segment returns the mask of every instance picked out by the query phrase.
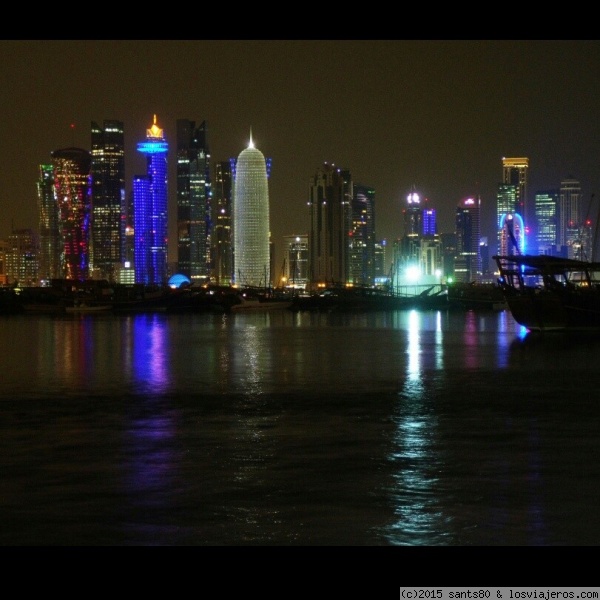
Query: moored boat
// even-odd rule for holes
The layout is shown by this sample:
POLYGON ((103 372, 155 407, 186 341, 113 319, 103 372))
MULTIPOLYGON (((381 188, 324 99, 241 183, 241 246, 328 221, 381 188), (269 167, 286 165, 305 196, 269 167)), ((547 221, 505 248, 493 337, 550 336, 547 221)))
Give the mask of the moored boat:
POLYGON ((405 295, 395 294, 386 290, 365 286, 354 286, 332 285, 312 294, 295 296, 290 307, 293 311, 373 311, 405 309, 440 309, 447 308, 447 295, 445 290, 433 291, 434 286, 429 287, 421 293, 416 295, 405 295))
POLYGON ((600 263, 542 255, 515 255, 513 256, 494 256, 499 272, 499 283, 513 318, 520 324, 533 331, 562 331, 566 330, 583 331, 600 330, 600 263))
POLYGON ((449 308, 454 308, 466 310, 504 310, 508 308, 502 289, 498 284, 488 283, 480 283, 473 281, 471 282, 454 282, 448 284, 447 288, 449 308))
POLYGON ((65 305, 65 312, 70 313, 98 313, 110 311, 114 308, 112 303, 99 303, 81 302, 77 302, 70 305, 65 305))

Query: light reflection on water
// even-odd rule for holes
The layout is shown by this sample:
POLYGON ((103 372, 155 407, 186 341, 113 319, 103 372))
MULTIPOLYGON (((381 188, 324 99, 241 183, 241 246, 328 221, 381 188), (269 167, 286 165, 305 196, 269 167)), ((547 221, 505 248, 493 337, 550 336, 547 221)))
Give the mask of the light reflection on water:
POLYGON ((600 468, 588 460, 600 451, 595 428, 600 412, 593 390, 600 376, 587 365, 600 349, 598 340, 531 336, 506 313, 418 311, 360 314, 274 312, 225 315, 161 315, 5 318, 1 322, 0 364, 4 365, 0 400, 3 406, 0 499, 0 542, 13 545, 15 539, 36 540, 42 531, 72 543, 185 544, 231 544, 526 545, 595 543, 600 533, 600 518, 588 512, 596 503, 600 468), (83 531, 90 502, 99 517, 83 531), (20 490, 33 486, 37 495, 24 497, 20 490), (575 391, 575 403, 563 400, 575 391), (62 473, 58 487, 53 474, 62 473))

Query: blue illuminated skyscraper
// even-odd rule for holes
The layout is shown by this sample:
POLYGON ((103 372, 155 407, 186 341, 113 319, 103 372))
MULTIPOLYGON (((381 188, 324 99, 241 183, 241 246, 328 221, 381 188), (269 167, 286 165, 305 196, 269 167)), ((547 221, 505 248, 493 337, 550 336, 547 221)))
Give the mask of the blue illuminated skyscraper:
POLYGON ((135 282, 147 285, 164 285, 167 281, 168 220, 167 216, 168 202, 168 144, 165 140, 162 129, 158 127, 155 114, 153 124, 147 131, 146 140, 138 143, 137 148, 147 159, 147 174, 135 176, 133 180, 134 228, 134 248, 135 282))

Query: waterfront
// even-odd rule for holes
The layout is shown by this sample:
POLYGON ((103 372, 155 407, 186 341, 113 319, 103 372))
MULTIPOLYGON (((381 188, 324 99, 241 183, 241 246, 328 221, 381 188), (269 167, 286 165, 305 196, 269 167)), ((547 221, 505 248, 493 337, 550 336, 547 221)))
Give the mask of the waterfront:
POLYGON ((508 311, 396 311, 363 314, 272 311, 239 314, 15 315, 0 318, 2 440, 0 494, 1 545, 327 545, 359 546, 596 545, 600 532, 596 507, 599 499, 598 370, 595 366, 600 340, 559 334, 532 336, 515 323, 508 311))

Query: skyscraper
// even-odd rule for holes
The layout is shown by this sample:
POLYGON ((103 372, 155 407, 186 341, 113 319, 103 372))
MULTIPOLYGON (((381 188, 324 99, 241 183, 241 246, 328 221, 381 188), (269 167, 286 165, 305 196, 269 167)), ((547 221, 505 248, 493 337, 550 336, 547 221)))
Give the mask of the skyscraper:
POLYGON ((325 162, 309 182, 309 217, 310 221, 309 242, 309 283, 314 285, 320 283, 346 283, 348 279, 349 247, 349 233, 351 229, 351 201, 353 197, 353 186, 350 172, 346 169, 342 169, 325 162))
POLYGON ((506 242, 510 242, 510 238, 509 233, 505 230, 506 224, 512 223, 513 216, 518 214, 520 219, 520 214, 517 209, 517 186, 513 184, 506 184, 500 183, 498 187, 496 202, 497 212, 497 234, 498 254, 503 255, 508 253, 512 254, 515 251, 509 252, 510 248, 515 248, 506 242), (508 215, 510 215, 510 219, 506 220, 508 215))
POLYGON ((456 211, 456 217, 457 255, 455 263, 455 277, 457 281, 468 282, 479 281, 482 272, 480 252, 480 221, 481 201, 479 197, 463 199, 458 205, 456 211))
POLYGON ((249 146, 239 154, 236 163, 234 185, 233 222, 234 242, 233 246, 234 260, 234 282, 241 286, 249 286, 266 287, 270 285, 270 220, 267 169, 265 158, 261 151, 254 147, 251 135, 249 146))
POLYGON ((520 214, 526 227, 533 215, 531 209, 528 203, 528 179, 529 159, 524 157, 512 158, 502 157, 502 172, 503 174, 502 183, 507 184, 514 185, 516 190, 515 211, 520 214))
POLYGON ((536 237, 537 253, 544 255, 559 255, 560 249, 557 243, 557 233, 558 217, 559 195, 558 190, 537 191, 534 198, 536 226, 536 237))
POLYGON ((167 281, 168 231, 168 166, 167 162, 168 148, 162 129, 158 127, 155 114, 153 124, 147 131, 145 141, 139 142, 137 146, 138 151, 146 157, 147 165, 146 175, 135 176, 133 182, 134 224, 134 248, 135 282, 147 285, 164 285, 167 281))
POLYGON ((416 191, 414 185, 411 191, 406 198, 406 206, 402 209, 403 225, 403 235, 408 236, 415 235, 419 236, 423 234, 423 209, 421 205, 421 200, 420 196, 416 191))
POLYGON ((366 185, 353 184, 353 196, 351 202, 351 225, 349 245, 349 274, 348 281, 355 284, 370 285, 374 282, 375 270, 374 250, 375 240, 375 189, 366 185))
POLYGON ((102 128, 95 122, 91 122, 91 163, 92 197, 91 252, 91 264, 95 273, 102 279, 114 280, 124 252, 124 240, 126 221, 124 130, 123 122, 115 120, 104 120, 102 128))
POLYGON ((276 285, 283 285, 295 288, 305 288, 308 276, 308 234, 302 234, 300 235, 290 235, 284 236, 285 255, 285 264, 282 275, 284 281, 278 280, 276 285))
POLYGON ((39 252, 39 278, 47 284, 50 280, 62 277, 61 262, 61 256, 62 250, 57 199, 54 193, 54 173, 52 164, 39 165, 39 177, 37 183, 39 238, 40 247, 39 252))
POLYGON ((12 231, 8 239, 8 248, 5 256, 6 260, 6 272, 7 278, 10 283, 17 283, 22 286, 38 286, 39 278, 38 243, 35 234, 32 229, 19 229, 12 231))
POLYGON ((194 121, 177 119, 177 243, 178 254, 177 271, 189 277, 191 281, 206 278, 210 274, 212 225, 211 218, 211 196, 210 155, 207 140, 207 125, 205 120, 197 128, 194 121))
POLYGON ((91 156, 89 151, 83 149, 70 147, 51 152, 55 193, 58 206, 59 224, 62 244, 61 277, 66 279, 84 281, 89 277, 89 256, 91 205, 91 156))
POLYGON ((232 282, 233 274, 232 234, 233 177, 235 158, 228 161, 223 161, 216 163, 213 185, 213 214, 212 218, 213 226, 213 233, 211 237, 213 248, 212 254, 213 258, 213 274, 218 285, 227 285, 232 282))
POLYGON ((568 258, 582 258, 581 254, 582 234, 582 199, 580 182, 571 177, 562 180, 560 184, 559 195, 559 208, 558 212, 559 216, 557 229, 558 245, 567 247, 567 252, 568 258))

